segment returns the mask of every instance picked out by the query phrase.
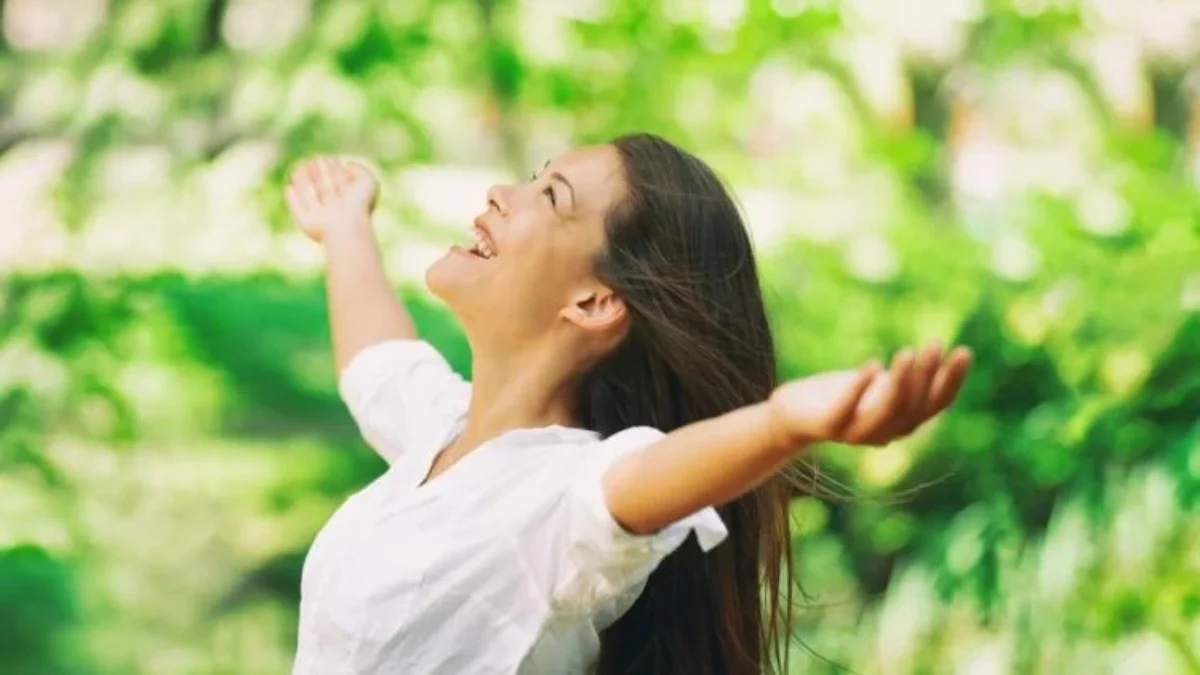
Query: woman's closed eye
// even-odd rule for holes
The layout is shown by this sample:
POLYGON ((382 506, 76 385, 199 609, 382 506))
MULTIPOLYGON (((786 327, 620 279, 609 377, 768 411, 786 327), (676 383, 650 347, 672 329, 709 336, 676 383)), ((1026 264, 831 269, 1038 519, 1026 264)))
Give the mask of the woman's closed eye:
MULTIPOLYGON (((548 183, 547 186, 541 191, 549 200, 552 207, 557 207, 557 199, 552 186, 548 183)), ((530 182, 536 182, 540 176, 536 172, 531 175, 530 182)))

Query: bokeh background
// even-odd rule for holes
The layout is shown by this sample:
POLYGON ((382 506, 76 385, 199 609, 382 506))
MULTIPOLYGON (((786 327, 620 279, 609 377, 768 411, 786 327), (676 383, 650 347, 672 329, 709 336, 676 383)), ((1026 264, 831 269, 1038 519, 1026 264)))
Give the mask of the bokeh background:
POLYGON ((796 629, 794 673, 1200 673, 1200 19, 1196 0, 3 0, 0 11, 0 674, 229 675, 287 673, 294 644, 299 567, 314 532, 344 496, 382 471, 336 399, 317 249, 289 228, 279 193, 288 165, 308 153, 365 155, 379 167, 385 192, 377 221, 389 266, 422 332, 466 373, 470 355, 450 316, 420 288, 424 267, 463 232, 492 182, 521 178, 565 147, 638 129, 662 133, 710 161, 737 190, 759 249, 785 376, 845 366, 923 339, 957 340, 974 347, 978 364, 954 412, 910 439, 881 449, 820 451, 821 483, 792 506, 805 598, 796 629))

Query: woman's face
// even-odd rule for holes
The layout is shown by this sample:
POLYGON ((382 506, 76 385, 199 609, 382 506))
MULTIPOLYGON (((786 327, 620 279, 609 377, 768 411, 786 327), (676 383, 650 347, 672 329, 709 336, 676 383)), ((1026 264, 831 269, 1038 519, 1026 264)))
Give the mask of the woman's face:
POLYGON ((523 341, 539 338, 563 319, 586 323, 590 315, 610 315, 618 302, 593 276, 594 261, 605 245, 605 214, 624 191, 619 155, 611 145, 575 149, 551 161, 526 183, 493 187, 488 191, 486 209, 474 222, 474 239, 481 243, 453 248, 430 267, 426 274, 427 286, 453 309, 471 337, 523 341))

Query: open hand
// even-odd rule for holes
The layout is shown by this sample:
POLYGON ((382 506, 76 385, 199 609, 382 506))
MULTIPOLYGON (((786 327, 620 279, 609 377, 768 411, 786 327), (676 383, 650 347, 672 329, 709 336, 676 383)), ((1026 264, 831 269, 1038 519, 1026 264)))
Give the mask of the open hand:
POLYGON ((872 363, 857 370, 831 372, 793 381, 780 386, 771 396, 772 418, 788 442, 803 444, 826 441, 863 445, 883 445, 907 435, 949 406, 958 394, 970 365, 971 355, 968 349, 959 347, 944 356, 939 345, 931 344, 918 355, 912 350, 905 350, 896 355, 889 370, 885 371, 879 363, 872 363))
POLYGON ((315 241, 320 242, 329 228, 344 226, 369 216, 374 209, 378 193, 378 182, 368 169, 360 164, 327 157, 320 157, 303 162, 292 173, 285 191, 285 199, 290 212, 303 232, 315 241))

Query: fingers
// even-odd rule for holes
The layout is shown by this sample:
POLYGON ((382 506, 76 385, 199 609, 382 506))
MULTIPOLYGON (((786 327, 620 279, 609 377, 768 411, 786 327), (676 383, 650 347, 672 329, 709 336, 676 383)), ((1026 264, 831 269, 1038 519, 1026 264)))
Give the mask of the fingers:
POLYGON ((932 383, 926 401, 922 417, 926 419, 938 414, 947 408, 957 396, 965 380, 973 356, 968 348, 960 347, 953 350, 942 365, 932 383))
POLYGON ((830 435, 834 437, 838 436, 853 422, 859 403, 881 368, 879 362, 871 362, 857 371, 854 379, 831 407, 829 416, 830 424, 830 435))
POLYGON ((315 160, 307 160, 295 167, 290 174, 288 184, 285 190, 285 199, 293 211, 309 211, 319 205, 319 197, 313 184, 312 176, 316 175, 317 169, 315 165, 315 160))
POLYGON ((911 373, 915 361, 912 350, 906 349, 897 354, 893 361, 888 377, 887 389, 881 394, 879 401, 864 411, 847 431, 846 441, 852 443, 878 443, 888 431, 888 427, 895 426, 900 413, 907 404, 905 400, 907 390, 911 385, 911 373))
POLYGON ((307 196, 314 205, 322 203, 323 197, 320 184, 321 178, 321 171, 319 160, 312 160, 305 163, 300 170, 300 174, 302 178, 298 187, 302 192, 307 192, 307 196))
POLYGON ((379 196, 379 188, 377 176, 370 168, 363 164, 353 160, 345 160, 342 164, 346 167, 351 183, 362 187, 369 196, 368 205, 368 210, 373 213, 379 196))
POLYGON ((912 371, 911 383, 906 392, 908 405, 904 406, 903 417, 891 430, 893 437, 907 435, 920 425, 927 418, 926 409, 933 383, 941 365, 942 348, 935 342, 930 344, 921 352, 912 371))
MULTIPOLYGON (((941 363, 942 349, 940 343, 932 342, 925 349, 920 356, 915 370, 919 385, 914 393, 919 396, 918 401, 924 401, 929 393, 933 379, 938 371, 938 367, 941 363)), ((922 406, 920 402, 914 407, 919 410, 922 406)))
POLYGON ((322 157, 317 162, 319 169, 319 181, 317 185, 317 190, 323 202, 335 199, 341 196, 341 189, 340 182, 337 177, 339 172, 336 160, 326 157, 322 157))
POLYGON ((359 162, 352 160, 347 160, 342 163, 346 169, 349 176, 353 179, 362 179, 370 177, 372 173, 366 166, 359 162))
POLYGON ((285 195, 290 205, 294 203, 307 210, 315 208, 320 202, 319 196, 315 188, 313 177, 317 175, 317 169, 314 160, 308 160, 297 166, 291 173, 285 195))
POLYGON ((285 202, 294 216, 299 217, 309 212, 312 208, 310 200, 305 193, 300 190, 293 184, 289 184, 285 189, 285 202))
POLYGON ((347 161, 337 161, 334 163, 335 169, 335 179, 339 189, 343 191, 355 181, 356 177, 355 171, 351 167, 347 161))
POLYGON ((928 346, 917 356, 910 350, 902 350, 893 360, 891 369, 882 380, 874 378, 881 388, 878 397, 873 390, 855 414, 847 417, 840 438, 848 443, 870 445, 881 445, 908 434, 945 409, 952 403, 964 383, 971 359, 970 350, 962 347, 953 350, 945 359, 941 359, 941 347, 935 343, 928 346))
POLYGON ((326 157, 320 157, 305 162, 293 172, 289 185, 303 202, 307 203, 310 208, 320 204, 325 204, 341 195, 344 184, 344 168, 339 161, 326 157))
POLYGON ((924 352, 919 354, 914 350, 912 354, 912 365, 907 372, 902 387, 901 397, 896 410, 897 426, 903 426, 904 421, 922 408, 923 397, 919 396, 921 391, 924 387, 921 380, 925 357, 924 352))

